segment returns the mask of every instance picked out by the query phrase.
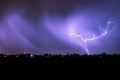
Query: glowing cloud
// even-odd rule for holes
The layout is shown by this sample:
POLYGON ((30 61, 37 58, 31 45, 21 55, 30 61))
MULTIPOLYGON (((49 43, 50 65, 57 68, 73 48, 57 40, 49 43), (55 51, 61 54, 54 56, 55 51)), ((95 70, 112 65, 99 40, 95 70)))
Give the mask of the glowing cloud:
MULTIPOLYGON (((71 15, 66 19, 60 19, 59 17, 53 18, 55 17, 51 18, 47 15, 45 16, 47 16, 45 20, 46 20, 46 24, 47 28, 50 32, 51 33, 59 39, 66 43, 74 45, 77 44, 86 51, 88 55, 90 55, 90 51, 88 49, 88 44, 89 42, 93 42, 94 40, 94 42, 99 39, 100 39, 105 36, 109 33, 113 31, 116 26, 116 25, 119 21, 120 20, 118 16, 118 18, 114 18, 113 20, 113 18, 105 19, 103 15, 103 18, 102 15, 95 15, 95 17, 91 16, 85 13, 83 14, 80 14, 76 13, 71 15), (69 38, 75 39, 74 42, 71 42, 73 41, 69 38), (100 16, 100 17, 96 19, 96 16, 100 16), (91 18, 93 17, 93 19, 91 18), (101 19, 101 23, 100 21, 101 19)), ((95 14, 97 14, 96 12, 95 14)))
MULTIPOLYGON (((116 26, 112 26, 114 21, 115 22, 115 21, 109 20, 106 24, 108 25, 106 27, 105 29, 100 29, 100 31, 102 31, 101 34, 96 36, 96 33, 93 32, 88 34, 85 34, 85 35, 84 34, 69 33, 70 37, 74 38, 74 39, 82 40, 85 43, 85 49, 88 55, 90 55, 90 53, 88 49, 88 47, 87 44, 89 41, 93 41, 101 38, 107 35, 109 32, 111 32, 116 26), (113 27, 111 28, 111 26, 113 27), (93 34, 92 33, 93 33, 93 34)), ((98 28, 100 27, 100 25, 98 25, 98 28)), ((118 19, 116 22, 120 20, 118 19)))

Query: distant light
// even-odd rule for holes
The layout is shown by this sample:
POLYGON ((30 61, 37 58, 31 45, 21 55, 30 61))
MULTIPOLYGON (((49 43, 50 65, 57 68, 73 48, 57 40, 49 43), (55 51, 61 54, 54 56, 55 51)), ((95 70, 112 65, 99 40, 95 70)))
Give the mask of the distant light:
POLYGON ((6 58, 8 56, 3 56, 6 58))
POLYGON ((103 56, 100 56, 101 59, 103 56))
POLYGON ((30 57, 33 58, 34 56, 35 55, 31 54, 30 57))
POLYGON ((18 55, 15 57, 20 57, 18 55))

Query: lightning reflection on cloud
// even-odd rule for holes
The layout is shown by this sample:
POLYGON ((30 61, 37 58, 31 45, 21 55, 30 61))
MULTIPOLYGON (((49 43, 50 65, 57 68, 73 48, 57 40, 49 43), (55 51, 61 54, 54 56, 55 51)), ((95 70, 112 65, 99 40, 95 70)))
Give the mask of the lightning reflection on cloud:
POLYGON ((120 44, 120 39, 119 34, 120 30, 119 27, 120 17, 116 17, 116 16, 120 16, 120 11, 119 0, 91 0, 93 1, 85 0, 59 0, 61 1, 53 0, 28 0, 30 1, 24 0, 8 0, 10 1, 1 0, 0 3, 0 52, 11 54, 12 53, 33 53, 38 54, 47 53, 60 54, 60 53, 64 54, 68 52, 72 53, 76 52, 77 53, 83 54, 87 52, 87 54, 97 53, 106 52, 111 53, 116 52, 120 52, 120 48, 119 50, 120 44))
MULTIPOLYGON (((102 31, 100 35, 96 36, 95 32, 94 34, 93 32, 92 36, 89 36, 89 34, 85 35, 72 33, 69 33, 70 36, 75 39, 81 39, 85 44, 85 49, 88 55, 90 55, 90 53, 88 49, 87 44, 89 41, 93 41, 97 39, 101 39, 100 38, 105 36, 115 28, 117 26, 113 26, 111 27, 113 28, 109 29, 113 23, 114 21, 113 22, 110 20, 106 23, 107 25, 105 29, 100 29, 100 31, 102 31)), ((118 18, 118 20, 116 22, 120 20, 118 18)), ((100 27, 100 25, 97 26, 100 27)), ((115 25, 115 24, 114 23, 114 25, 115 25)))

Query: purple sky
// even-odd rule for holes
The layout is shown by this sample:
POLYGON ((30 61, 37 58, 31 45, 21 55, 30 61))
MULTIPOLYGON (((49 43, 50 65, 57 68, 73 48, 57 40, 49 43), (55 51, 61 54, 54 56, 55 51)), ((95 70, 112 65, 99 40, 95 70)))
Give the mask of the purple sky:
POLYGON ((9 54, 12 53, 18 53, 27 52, 34 53, 38 54, 38 53, 42 54, 45 53, 64 54, 68 52, 72 53, 75 52, 82 54, 86 53, 85 48, 84 42, 82 40, 74 39, 68 34, 72 32, 74 32, 73 33, 85 35, 85 37, 90 38, 93 33, 97 36, 98 36, 102 33, 102 29, 104 31, 107 25, 106 24, 110 19, 113 23, 108 31, 110 31, 113 27, 114 29, 113 30, 103 37, 100 38, 95 40, 91 41, 88 42, 88 48, 91 54, 105 52, 111 53, 120 52, 119 43, 120 45, 120 39, 119 34, 120 30, 119 25, 119 19, 120 9, 119 11, 120 5, 119 6, 120 1, 118 0, 28 0, 0 0, 0 52, 4 52, 9 54))

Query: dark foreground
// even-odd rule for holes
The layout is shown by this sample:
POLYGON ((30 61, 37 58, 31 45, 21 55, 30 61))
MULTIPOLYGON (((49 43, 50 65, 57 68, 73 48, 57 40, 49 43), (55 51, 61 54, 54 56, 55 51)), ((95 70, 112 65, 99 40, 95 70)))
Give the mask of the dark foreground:
POLYGON ((52 64, 57 65, 61 64, 60 65, 66 64, 64 65, 79 66, 84 66, 82 67, 87 66, 85 67, 89 66, 94 65, 100 66, 98 65, 107 65, 111 66, 116 65, 116 66, 120 64, 120 55, 115 55, 117 54, 111 55, 104 55, 106 54, 98 55, 89 55, 91 56, 85 55, 80 55, 76 54, 68 55, 47 55, 49 54, 41 55, 35 55, 27 54, 25 55, 7 55, 9 56, 5 55, 0 55, 0 64, 38 64, 43 65, 43 64, 47 65, 46 64, 50 65, 52 64))

